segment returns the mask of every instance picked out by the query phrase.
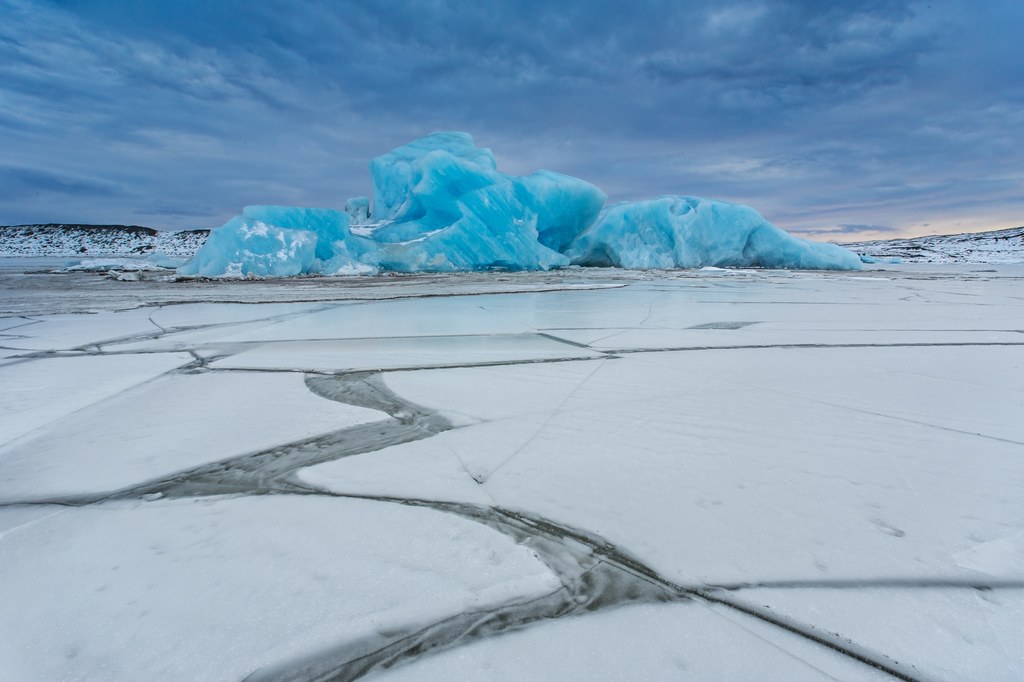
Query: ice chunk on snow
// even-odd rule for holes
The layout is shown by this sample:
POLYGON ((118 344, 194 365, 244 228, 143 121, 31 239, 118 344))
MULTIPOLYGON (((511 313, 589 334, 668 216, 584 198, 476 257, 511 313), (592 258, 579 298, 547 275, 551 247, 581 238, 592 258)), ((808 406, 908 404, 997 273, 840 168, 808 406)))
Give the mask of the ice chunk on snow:
POLYGON ((376 272, 377 248, 373 241, 351 234, 349 214, 337 210, 280 206, 246 206, 241 215, 212 230, 206 243, 193 259, 177 270, 180 274, 213 277, 285 277, 311 273, 334 274, 352 274, 376 272))
POLYGON ((322 260, 328 260, 334 255, 330 245, 337 240, 343 240, 348 232, 349 220, 348 214, 328 209, 303 208, 283 206, 248 206, 243 209, 242 218, 287 230, 303 230, 312 232, 316 235, 315 256, 322 260))
POLYGON ((212 230, 207 241, 194 258, 177 270, 180 274, 214 277, 284 277, 293 276, 310 270, 315 257, 316 235, 312 231, 281 228, 255 220, 249 220, 242 216, 236 216, 223 225, 212 230))
POLYGON ((663 196, 649 201, 619 203, 606 210, 599 220, 576 239, 566 252, 573 264, 641 269, 693 268, 707 266, 753 266, 773 268, 835 269, 860 269, 860 260, 854 253, 836 245, 811 242, 794 237, 770 224, 756 211, 746 206, 688 196, 663 196))

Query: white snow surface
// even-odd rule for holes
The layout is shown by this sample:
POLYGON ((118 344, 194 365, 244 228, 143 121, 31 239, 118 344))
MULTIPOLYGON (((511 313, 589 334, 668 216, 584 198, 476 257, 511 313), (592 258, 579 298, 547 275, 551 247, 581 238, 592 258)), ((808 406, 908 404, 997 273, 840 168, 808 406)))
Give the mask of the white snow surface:
POLYGON ((944 263, 1011 264, 1024 262, 1024 226, 1002 230, 948 235, 935 235, 913 238, 846 243, 841 245, 857 253, 877 259, 898 259, 903 262, 944 263))
POLYGON ((819 680, 830 679, 889 680, 888 675, 846 661, 831 651, 791 640, 752 618, 701 605, 639 605, 596 613, 585 617, 549 622, 499 638, 484 640, 413 664, 384 671, 368 679, 392 682, 451 679, 484 679, 496 681, 547 680, 819 680))
POLYGON ((776 271, 608 272, 406 277, 315 284, 119 282, 85 274, 0 275, 7 315, 0 320, 0 680, 246 679, 387 678, 401 679, 881 679, 1020 680, 1024 675, 1024 308, 1022 268, 908 264, 851 274, 776 271))
POLYGON ((34 225, 0 226, 0 257, 101 257, 135 256, 152 253, 179 258, 189 258, 204 244, 209 230, 171 231, 162 232, 148 227, 112 225, 103 226, 58 224, 34 225))
POLYGON ((240 680, 253 672, 371 637, 394 638, 404 630, 470 610, 538 596, 558 588, 558 581, 530 551, 492 530, 449 514, 376 502, 300 496, 105 503, 82 509, 47 508, 47 515, 2 532, 0 571, 0 663, 6 680, 240 680), (46 587, 43 594, 27 586, 46 587))

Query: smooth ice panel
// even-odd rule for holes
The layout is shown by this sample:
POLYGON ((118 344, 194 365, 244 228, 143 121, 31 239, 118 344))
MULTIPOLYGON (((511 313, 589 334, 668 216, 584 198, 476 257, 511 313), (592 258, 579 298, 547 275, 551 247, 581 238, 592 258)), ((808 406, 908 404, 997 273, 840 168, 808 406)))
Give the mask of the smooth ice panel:
POLYGON ((414 367, 455 366, 474 363, 485 364, 511 363, 561 359, 566 360, 602 357, 600 353, 549 339, 541 335, 529 334, 494 334, 490 335, 441 336, 293 341, 258 345, 232 356, 216 360, 211 365, 218 369, 273 370, 280 369, 300 369, 310 371, 366 371, 414 367))

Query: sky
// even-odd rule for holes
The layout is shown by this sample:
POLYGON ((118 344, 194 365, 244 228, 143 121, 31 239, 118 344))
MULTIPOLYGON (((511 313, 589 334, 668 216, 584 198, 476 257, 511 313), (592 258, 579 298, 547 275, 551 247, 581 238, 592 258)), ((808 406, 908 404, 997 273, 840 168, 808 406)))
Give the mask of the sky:
POLYGON ((1024 225, 1024 2, 1017 0, 690 2, 682 0, 336 1, 97 0, 56 2, 0 0, 0 224, 59 222, 144 225, 165 229, 214 227, 252 203, 342 208, 348 197, 371 194, 368 160, 414 138, 440 130, 463 130, 494 151, 500 170, 520 175, 544 168, 584 178, 618 201, 681 193, 749 204, 781 228, 814 239, 842 241, 996 229, 1024 225))

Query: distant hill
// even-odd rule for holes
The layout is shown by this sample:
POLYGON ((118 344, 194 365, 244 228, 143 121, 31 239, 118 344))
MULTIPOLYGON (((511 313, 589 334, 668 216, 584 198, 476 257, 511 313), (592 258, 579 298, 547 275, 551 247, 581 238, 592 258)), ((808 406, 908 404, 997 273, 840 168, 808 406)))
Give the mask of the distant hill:
POLYGON ((979 263, 1000 264, 1024 262, 1024 226, 995 231, 949 235, 936 235, 905 239, 896 239, 846 243, 841 245, 857 253, 877 259, 897 258, 905 262, 944 263, 979 263))
POLYGON ((159 253, 175 258, 190 258, 205 242, 210 230, 193 230, 173 232, 159 231, 148 227, 129 225, 38 224, 32 225, 0 226, 0 257, 33 257, 37 256, 60 257, 84 256, 89 257, 119 257, 159 253))

